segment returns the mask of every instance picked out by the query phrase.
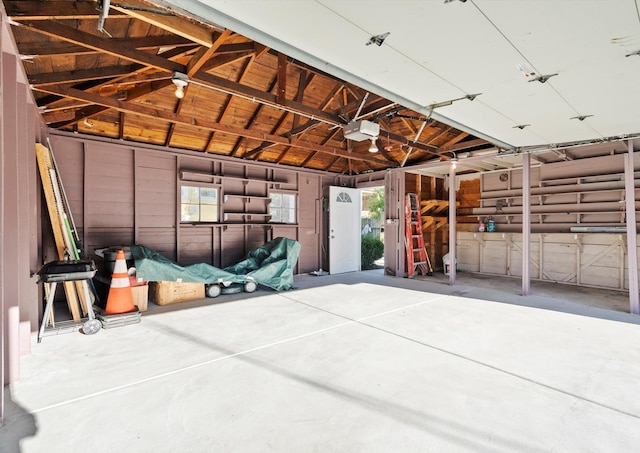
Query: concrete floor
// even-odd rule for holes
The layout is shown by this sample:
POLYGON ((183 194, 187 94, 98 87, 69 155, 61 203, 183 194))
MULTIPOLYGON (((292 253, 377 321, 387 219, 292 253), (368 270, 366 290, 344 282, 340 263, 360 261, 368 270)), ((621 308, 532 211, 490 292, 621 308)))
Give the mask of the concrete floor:
POLYGON ((451 288, 445 275, 408 280, 383 276, 380 270, 334 276, 297 276, 295 290, 278 293, 265 290, 165 307, 151 305, 140 324, 104 330, 93 336, 71 333, 45 337, 21 362, 21 380, 4 391, 7 402, 4 426, 0 427, 0 452, 25 452, 368 452, 636 452, 640 441, 640 317, 629 315, 626 294, 534 283, 532 297, 518 296, 520 281, 458 274, 458 284, 451 288))

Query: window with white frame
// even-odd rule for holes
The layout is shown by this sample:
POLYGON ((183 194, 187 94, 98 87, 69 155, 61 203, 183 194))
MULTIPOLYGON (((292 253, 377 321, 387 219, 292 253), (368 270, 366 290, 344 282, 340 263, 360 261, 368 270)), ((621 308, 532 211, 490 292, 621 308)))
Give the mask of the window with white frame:
POLYGON ((295 194, 272 192, 270 195, 271 201, 269 207, 269 212, 271 216, 270 221, 277 223, 296 223, 297 200, 295 194))
POLYGON ((213 187, 190 185, 181 185, 181 222, 186 222, 190 223, 197 222, 215 222, 219 221, 219 199, 218 195, 219 191, 217 187, 213 187))

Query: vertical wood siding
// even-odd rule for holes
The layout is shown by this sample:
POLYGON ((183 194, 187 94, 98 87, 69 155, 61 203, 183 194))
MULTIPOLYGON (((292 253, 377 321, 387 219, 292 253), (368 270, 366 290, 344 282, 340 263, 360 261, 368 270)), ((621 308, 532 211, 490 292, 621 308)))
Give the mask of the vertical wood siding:
POLYGON ((297 272, 302 273, 318 269, 320 244, 320 204, 322 189, 322 178, 318 174, 282 168, 274 168, 252 163, 232 162, 200 156, 194 157, 170 150, 141 147, 125 143, 112 143, 69 134, 53 134, 51 140, 76 222, 82 230, 85 256, 91 256, 96 248, 118 245, 141 244, 156 250, 168 258, 185 265, 204 262, 220 267, 226 267, 244 259, 249 251, 263 245, 266 241, 281 236, 298 240, 302 246, 297 272), (257 213, 268 213, 268 197, 271 190, 298 194, 298 223, 293 225, 269 223, 266 218, 257 216, 246 222, 240 217, 234 216, 215 224, 181 224, 178 216, 180 183, 190 183, 189 177, 181 180, 186 171, 196 181, 211 183, 219 188, 221 214, 242 212, 257 213), (225 202, 224 194, 247 195, 247 198, 229 197, 225 202))
MULTIPOLYGON (((39 288, 33 275, 42 264, 38 258, 39 245, 39 197, 35 153, 35 144, 40 138, 42 124, 37 121, 38 115, 12 38, 8 30, 4 10, 0 7, 0 94, 0 175, 0 340, 1 358, 0 387, 4 387, 19 375, 18 356, 30 347, 30 340, 20 335, 9 338, 9 332, 18 332, 25 327, 37 328, 39 316, 39 288), (18 323, 9 325, 11 319, 18 323)), ((4 414, 4 392, 0 397, 0 420, 4 414)))
MULTIPOLYGON (((305 252, 304 256, 301 256, 299 262, 299 268, 306 272, 318 269, 320 261, 319 248, 321 236, 321 219, 318 217, 321 212, 321 178, 317 175, 300 175, 298 209, 298 221, 299 227, 297 233, 297 240, 301 243, 301 247, 305 252)), ((281 231, 276 236, 283 236, 287 237, 296 232, 281 231)))
MULTIPOLYGON (((624 226, 625 220, 623 200, 625 196, 623 154, 617 154, 562 162, 549 163, 531 169, 531 228, 533 232, 567 232, 571 226, 624 226)), ((480 175, 481 185, 480 206, 470 210, 477 219, 486 218, 493 215, 499 232, 519 232, 522 227, 522 168, 494 172, 487 172, 480 175)), ((636 158, 635 167, 636 173, 640 168, 640 161, 636 158)), ((471 225, 470 231, 477 231, 477 226, 471 225)), ((636 199, 640 194, 640 189, 636 189, 636 199)), ((636 185, 640 184, 636 176, 636 185)))
MULTIPOLYGON (((552 234, 532 234, 531 239, 531 279, 553 282, 617 290, 628 290, 628 273, 626 236, 621 234, 601 233, 587 234, 556 233, 552 234)), ((514 277, 522 276, 522 235, 518 233, 495 233, 461 232, 457 235, 458 270, 514 277)))

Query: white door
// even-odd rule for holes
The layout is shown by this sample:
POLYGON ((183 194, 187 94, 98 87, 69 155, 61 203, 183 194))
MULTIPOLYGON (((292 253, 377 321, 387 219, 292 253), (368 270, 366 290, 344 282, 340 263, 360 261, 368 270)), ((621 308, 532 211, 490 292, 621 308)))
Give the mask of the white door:
POLYGON ((329 191, 329 267, 330 274, 359 271, 361 264, 361 245, 360 241, 361 205, 360 193, 358 189, 330 186, 329 191))

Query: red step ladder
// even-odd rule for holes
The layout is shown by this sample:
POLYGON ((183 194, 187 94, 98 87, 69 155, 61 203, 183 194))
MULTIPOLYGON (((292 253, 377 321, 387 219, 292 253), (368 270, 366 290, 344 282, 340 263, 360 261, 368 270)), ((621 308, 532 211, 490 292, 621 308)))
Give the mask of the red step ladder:
POLYGON ((415 276, 417 270, 423 275, 432 275, 432 269, 431 264, 425 249, 420 212, 420 204, 417 194, 413 193, 406 194, 405 209, 405 222, 406 238, 405 238, 407 257, 407 265, 408 277, 411 278, 415 276))

